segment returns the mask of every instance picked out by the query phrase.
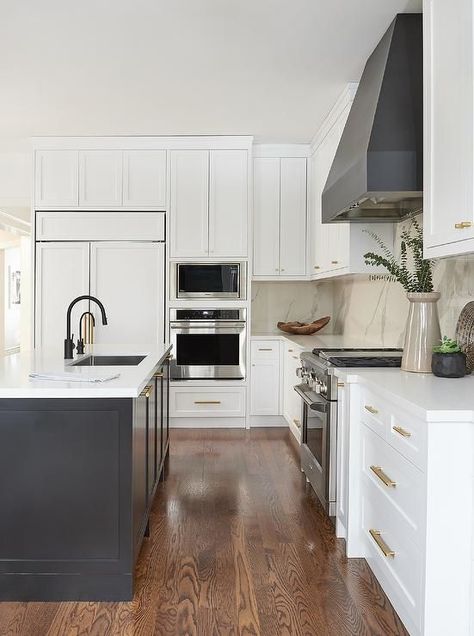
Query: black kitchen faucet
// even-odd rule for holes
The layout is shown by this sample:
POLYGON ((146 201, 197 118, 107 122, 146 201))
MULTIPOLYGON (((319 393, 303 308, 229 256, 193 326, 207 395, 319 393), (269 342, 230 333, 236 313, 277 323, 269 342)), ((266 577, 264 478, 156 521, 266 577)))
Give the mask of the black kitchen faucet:
POLYGON ((67 311, 67 315, 66 338, 64 342, 64 359, 73 359, 73 351, 75 347, 73 339, 73 334, 71 338, 71 312, 76 303, 82 300, 89 300, 95 302, 100 308, 102 316, 102 324, 107 326, 107 318, 104 306, 96 297, 88 295, 81 295, 73 300, 70 304, 67 311))

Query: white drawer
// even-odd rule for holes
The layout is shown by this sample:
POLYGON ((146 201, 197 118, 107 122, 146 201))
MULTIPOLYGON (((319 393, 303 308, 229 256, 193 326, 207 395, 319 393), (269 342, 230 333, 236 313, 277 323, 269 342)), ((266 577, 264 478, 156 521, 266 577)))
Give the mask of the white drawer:
POLYGON ((36 241, 60 241, 64 240, 87 241, 119 241, 123 240, 132 241, 136 240, 157 241, 165 241, 165 214, 158 212, 36 212, 36 241))
POLYGON ((369 498, 382 497, 392 505, 394 510, 400 517, 400 526, 404 534, 409 535, 413 541, 419 545, 424 545, 424 536, 425 516, 424 511, 425 475, 402 456, 385 441, 368 429, 363 429, 362 434, 362 451, 361 455, 363 479, 363 490, 369 498))
POLYGON ((386 438, 387 430, 390 420, 390 411, 386 402, 369 389, 363 387, 361 390, 361 418, 363 423, 384 439, 386 438))
POLYGON ((427 423, 418 419, 407 412, 397 408, 392 412, 388 436, 389 443, 408 459, 424 471, 426 464, 427 441, 426 437, 427 431, 427 423))
POLYGON ((170 417, 241 417, 245 416, 245 403, 246 387, 229 388, 225 387, 206 388, 198 387, 182 387, 170 386, 170 417))
POLYGON ((362 529, 366 546, 366 559, 388 597, 410 633, 420 633, 422 614, 422 594, 424 553, 403 531, 403 527, 400 523, 400 517, 395 512, 392 506, 382 496, 376 497, 362 495, 362 529), (393 551, 393 556, 384 555, 384 549, 389 549, 393 551), (370 532, 375 533, 375 538, 370 532))
POLYGON ((260 341, 252 340, 251 345, 251 358, 252 362, 270 361, 275 360, 275 361, 279 360, 280 352, 280 342, 277 340, 264 340, 260 341))

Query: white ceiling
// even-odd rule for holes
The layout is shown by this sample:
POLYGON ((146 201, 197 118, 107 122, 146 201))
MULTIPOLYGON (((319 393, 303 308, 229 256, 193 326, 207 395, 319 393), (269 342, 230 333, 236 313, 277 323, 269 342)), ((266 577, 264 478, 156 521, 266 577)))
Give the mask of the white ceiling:
POLYGON ((308 142, 348 81, 358 81, 366 59, 397 12, 420 10, 422 0, 216 0, 0 0, 0 144, 35 135, 196 134, 253 134, 259 142, 308 142))

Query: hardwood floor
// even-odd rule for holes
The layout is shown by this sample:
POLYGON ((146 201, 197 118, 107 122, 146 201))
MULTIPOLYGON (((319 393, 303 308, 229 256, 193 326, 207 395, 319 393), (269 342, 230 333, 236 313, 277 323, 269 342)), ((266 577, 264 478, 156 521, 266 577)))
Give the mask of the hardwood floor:
POLYGON ((43 636, 123 636, 200 635, 204 636, 237 635, 287 636, 401 635, 407 633, 365 562, 345 559, 343 542, 335 539, 332 526, 299 469, 299 459, 286 429, 254 429, 250 431, 202 429, 173 431, 168 479, 160 485, 151 518, 151 536, 145 543, 138 563, 135 600, 130 603, 0 603, 0 635, 43 636))

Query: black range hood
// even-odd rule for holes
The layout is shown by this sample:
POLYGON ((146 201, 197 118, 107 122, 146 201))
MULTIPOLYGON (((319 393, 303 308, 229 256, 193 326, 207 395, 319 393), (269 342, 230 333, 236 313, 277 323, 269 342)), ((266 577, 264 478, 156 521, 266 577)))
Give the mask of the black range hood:
POLYGON ((322 196, 322 222, 327 223, 338 221, 353 221, 366 222, 399 220, 421 211, 423 200, 423 87, 422 14, 398 14, 366 63, 322 196))

